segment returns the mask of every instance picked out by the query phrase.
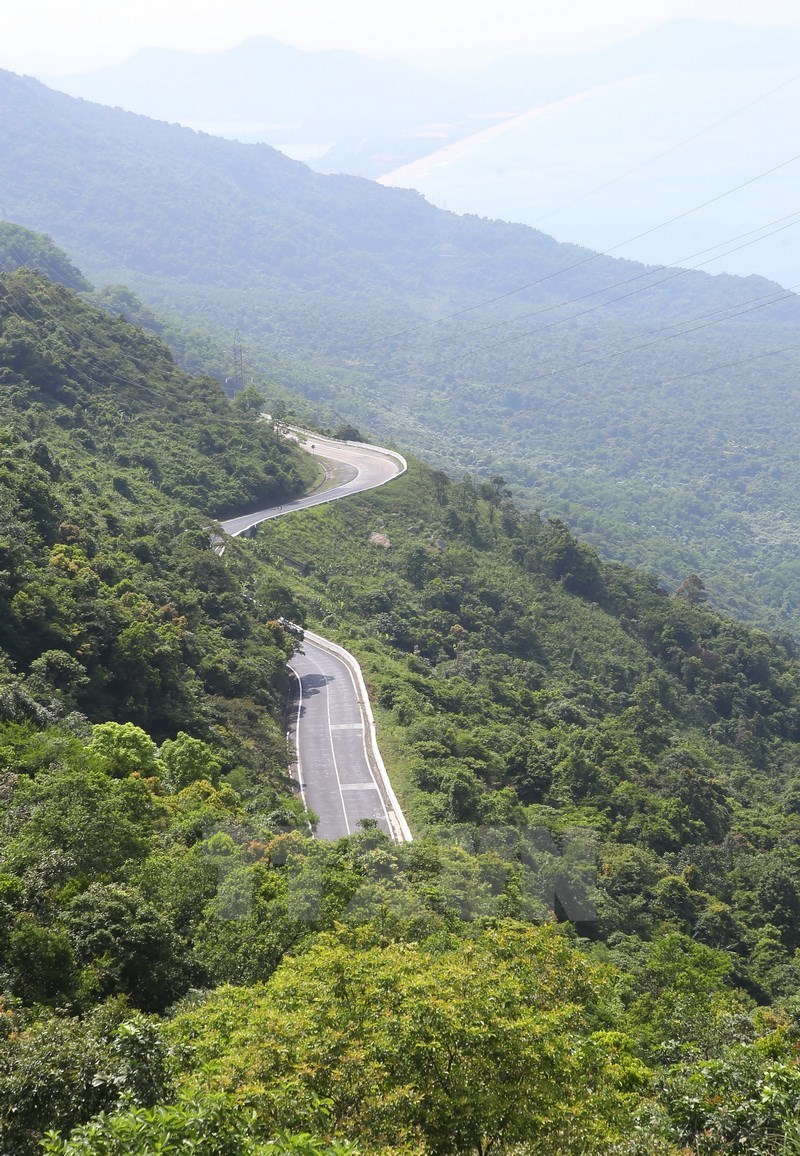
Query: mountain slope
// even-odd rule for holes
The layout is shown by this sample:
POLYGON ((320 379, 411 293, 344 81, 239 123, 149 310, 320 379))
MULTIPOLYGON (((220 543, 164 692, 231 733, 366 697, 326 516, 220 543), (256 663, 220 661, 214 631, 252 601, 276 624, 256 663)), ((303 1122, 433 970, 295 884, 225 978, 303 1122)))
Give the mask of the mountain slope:
POLYGON ((793 562, 800 529, 795 503, 798 424, 794 419, 800 336, 798 299, 765 280, 648 268, 563 245, 532 229, 441 212, 411 192, 385 189, 359 178, 322 176, 264 146, 239 145, 56 94, 36 82, 2 73, 0 147, 7 162, 0 173, 0 214, 52 233, 95 281, 126 281, 154 306, 206 325, 228 347, 239 327, 249 359, 318 404, 323 418, 342 414, 453 469, 504 473, 522 499, 559 511, 606 552, 656 569, 676 585, 692 570, 704 572, 712 599, 754 620, 796 628, 800 625, 800 579, 793 562))
MULTIPOLYGON (((362 1152, 470 1153, 530 1146, 543 1152, 621 1151, 627 1135, 646 1153, 740 1147, 769 1156, 778 1137, 791 1137, 800 1101, 796 1057, 800 876, 800 666, 792 647, 710 612, 696 576, 671 598, 652 578, 602 561, 559 522, 520 513, 500 480, 456 483, 416 462, 393 485, 274 521, 215 555, 204 510, 235 495, 302 486, 304 468, 294 448, 258 419, 247 391, 229 403, 214 380, 187 377, 157 340, 24 269, 0 276, 0 981, 0 1148, 13 1156, 46 1150, 68 1156, 91 1150, 146 1154, 176 1144, 342 1156, 362 1152), (288 794, 284 716, 287 656, 295 642, 280 620, 305 616, 351 643, 364 658, 384 743, 416 812, 422 839, 395 847, 373 826, 335 843, 309 838, 302 805, 288 794), (441 1056, 458 1072, 442 1094, 441 1056)), ((38 238, 36 249, 63 269, 67 259, 38 238)))
POLYGON ((31 269, 42 274, 58 284, 80 291, 89 291, 92 287, 80 271, 58 247, 47 237, 9 222, 0 221, 0 273, 14 272, 21 268, 31 269))
MULTIPOLYGON (((6 162, 0 191, 0 213, 11 218, 25 216, 33 228, 52 220, 54 236, 91 276, 124 270, 136 275, 174 278, 196 287, 254 285, 311 292, 337 290, 365 304, 380 280, 382 304, 409 312, 428 304, 469 304, 487 294, 508 292, 526 281, 557 275, 557 281, 519 295, 515 302, 558 300, 584 291, 604 289, 643 269, 636 263, 596 256, 588 267, 564 268, 592 256, 589 251, 562 245, 530 228, 442 213, 411 191, 385 189, 359 178, 320 175, 264 145, 242 145, 63 96, 28 78, 0 72, 0 100, 4 112, 0 140, 6 162)), ((692 273, 675 286, 651 288, 644 298, 618 306, 623 316, 683 315, 691 298, 728 307, 770 288, 770 283, 692 273)), ((800 307, 794 305, 773 315, 800 318, 800 307)))
POLYGON ((275 703, 286 676, 275 640, 248 621, 253 613, 209 552, 208 511, 276 499, 305 488, 311 473, 299 454, 251 415, 234 409, 213 379, 191 378, 177 368, 168 350, 149 336, 84 304, 74 293, 25 271, 0 276, 0 395, 3 415, 2 582, 0 589, 0 643, 6 708, 14 718, 56 717, 77 708, 95 721, 110 717, 143 725, 159 738, 183 728, 209 737, 235 707, 224 700, 238 697, 256 639, 264 649, 264 700, 275 703))

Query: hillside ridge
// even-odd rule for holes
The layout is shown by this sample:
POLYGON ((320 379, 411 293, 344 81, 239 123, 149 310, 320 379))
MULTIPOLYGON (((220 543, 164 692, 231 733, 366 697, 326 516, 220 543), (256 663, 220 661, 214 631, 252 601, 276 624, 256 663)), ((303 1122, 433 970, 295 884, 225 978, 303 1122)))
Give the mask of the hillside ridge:
POLYGON ((349 419, 449 470, 507 477, 518 500, 562 517, 607 555, 654 570, 675 589, 692 572, 702 573, 715 604, 772 629, 800 630, 800 575, 793 561, 800 532, 793 499, 798 452, 793 412, 800 340, 799 298, 761 279, 646 267, 562 244, 530 228, 442 212, 412 192, 383 189, 361 178, 321 175, 263 145, 242 145, 82 102, 5 73, 0 75, 0 141, 9 162, 0 175, 0 212, 26 226, 46 229, 97 285, 125 283, 171 322, 206 326, 217 345, 230 348, 238 328, 252 370, 303 396, 322 422, 349 419))

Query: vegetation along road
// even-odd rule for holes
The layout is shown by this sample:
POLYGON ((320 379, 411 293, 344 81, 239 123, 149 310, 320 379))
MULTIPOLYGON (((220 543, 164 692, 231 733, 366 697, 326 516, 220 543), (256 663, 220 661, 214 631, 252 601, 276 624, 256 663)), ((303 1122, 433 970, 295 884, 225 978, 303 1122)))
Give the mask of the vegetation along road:
MULTIPOLYGON (((388 779, 375 738, 375 727, 361 670, 351 654, 318 635, 306 632, 302 649, 289 663, 298 683, 297 709, 289 732, 297 752, 296 773, 305 806, 318 816, 317 835, 332 840, 353 833, 362 819, 373 819, 397 842, 409 841, 411 834, 388 779)), ((378 447, 327 439, 293 430, 303 448, 319 457, 325 468, 325 479, 315 491, 299 499, 220 523, 227 534, 239 537, 263 522, 294 511, 378 487, 405 472, 406 462, 400 455, 378 447)))

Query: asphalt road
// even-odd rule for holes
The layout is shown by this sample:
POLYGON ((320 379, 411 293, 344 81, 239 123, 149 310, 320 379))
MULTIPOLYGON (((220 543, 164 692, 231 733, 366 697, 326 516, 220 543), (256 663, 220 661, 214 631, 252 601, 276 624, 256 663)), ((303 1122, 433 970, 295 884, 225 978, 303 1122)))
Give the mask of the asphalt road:
POLYGON ((385 832, 395 836, 379 780, 371 764, 368 747, 369 735, 368 723, 361 712, 356 685, 349 669, 338 656, 306 640, 302 651, 289 663, 298 681, 297 712, 291 734, 297 750, 296 773, 306 807, 320 818, 315 833, 322 839, 335 839, 353 833, 362 819, 374 819, 385 832))
POLYGON ((359 445, 318 437, 311 437, 298 433, 296 439, 302 448, 320 458, 326 472, 324 481, 312 492, 300 498, 291 500, 280 506, 260 510, 221 522, 222 529, 231 536, 239 536, 265 521, 296 511, 378 487, 393 479, 405 470, 405 462, 400 456, 365 445, 359 445))
MULTIPOLYGON (((297 752, 295 773, 306 808, 318 815, 317 837, 333 840, 355 832, 361 819, 372 819, 398 843, 411 836, 385 774, 374 740, 371 712, 355 661, 326 640, 306 637, 300 652, 289 662, 297 681, 296 709, 289 733, 297 752)), ((222 522, 222 529, 232 536, 240 535, 266 520, 383 485, 405 471, 404 459, 370 446, 299 436, 300 445, 320 458, 326 469, 326 479, 313 493, 290 502, 222 522)))

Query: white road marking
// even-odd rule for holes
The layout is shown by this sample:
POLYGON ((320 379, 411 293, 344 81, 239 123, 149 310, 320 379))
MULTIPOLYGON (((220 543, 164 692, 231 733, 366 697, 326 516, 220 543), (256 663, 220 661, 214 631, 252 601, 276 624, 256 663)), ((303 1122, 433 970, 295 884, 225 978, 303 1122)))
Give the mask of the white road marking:
MULTIPOLYGON (((373 769, 367 746, 366 737, 366 726, 362 730, 362 743, 365 762, 371 778, 378 789, 378 784, 373 769)), ((391 837, 393 830, 393 826, 390 819, 382 791, 379 790, 379 796, 386 821, 388 831, 391 837)), ((354 696, 359 709, 362 709, 361 700, 356 682, 352 672, 349 666, 346 667, 352 684, 354 696)))
MULTIPOLYGON (((328 719, 328 740, 330 745, 332 760, 341 802, 346 831, 348 835, 352 833, 347 814, 335 750, 335 744, 333 740, 330 707, 330 696, 327 692, 327 682, 325 688, 326 707, 328 719)), ((327 678, 321 666, 309 655, 304 651, 305 657, 315 666, 324 680, 327 678)), ((298 750, 299 748, 299 735, 298 737, 298 750)))

